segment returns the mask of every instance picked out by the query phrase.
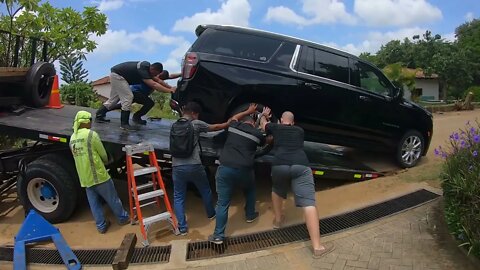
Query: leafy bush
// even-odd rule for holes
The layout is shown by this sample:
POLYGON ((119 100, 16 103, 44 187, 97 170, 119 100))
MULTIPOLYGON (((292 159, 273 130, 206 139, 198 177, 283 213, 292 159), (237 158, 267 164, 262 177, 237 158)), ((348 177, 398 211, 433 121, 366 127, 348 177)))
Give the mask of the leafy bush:
POLYGON ((25 140, 23 140, 17 137, 13 137, 5 135, 0 135, 0 151, 13 149, 22 147, 25 142, 25 140))
POLYGON ((480 86, 473 86, 469 88, 468 88, 467 92, 473 92, 473 100, 477 102, 480 102, 480 86))
POLYGON ((62 102, 72 105, 83 106, 87 107, 91 105, 97 101, 96 93, 95 94, 91 85, 87 83, 83 82, 77 82, 70 84, 61 86, 60 91, 62 102))
POLYGON ((441 147, 435 149, 435 154, 445 159, 442 174, 442 185, 444 193, 445 203, 445 214, 447 223, 450 230, 455 237, 462 242, 461 246, 463 246, 471 253, 480 258, 480 155, 480 124, 477 122, 473 125, 467 122, 466 127, 450 135, 449 142, 449 146, 445 149, 441 147))

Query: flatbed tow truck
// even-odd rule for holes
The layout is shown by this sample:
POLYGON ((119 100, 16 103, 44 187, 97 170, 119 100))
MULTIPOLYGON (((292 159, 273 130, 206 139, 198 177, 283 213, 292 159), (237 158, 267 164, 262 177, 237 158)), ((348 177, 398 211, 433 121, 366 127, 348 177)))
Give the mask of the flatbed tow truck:
MULTIPOLYGON (((13 187, 17 187, 18 197, 25 210, 35 209, 51 222, 56 223, 66 221, 72 214, 83 196, 83 191, 80 187, 72 156, 68 147, 69 137, 73 132, 72 125, 75 114, 80 110, 86 110, 93 113, 93 109, 67 105, 63 109, 31 108, 27 109, 22 113, 0 112, 0 134, 27 139, 34 144, 18 149, 0 152, 0 194, 13 187)), ((126 179, 125 172, 125 154, 121 149, 126 145, 145 143, 153 145, 163 171, 171 170, 171 156, 169 152, 169 132, 173 120, 149 121, 145 127, 141 127, 138 131, 123 131, 119 126, 119 115, 113 112, 108 115, 113 120, 109 123, 94 123, 92 129, 98 133, 109 155, 111 162, 108 166, 112 178, 126 179)), ((306 142, 305 149, 311 162, 311 167, 316 178, 355 180, 369 180, 383 175, 377 172, 365 165, 348 159, 342 153, 329 146, 306 142)), ((202 157, 205 166, 215 166, 218 162, 218 158, 221 145, 216 132, 201 137, 202 157)), ((272 155, 268 154, 257 158, 256 162, 257 168, 264 168, 269 166, 272 155)), ((149 160, 144 157, 138 157, 135 162, 142 166, 146 166, 149 160)))

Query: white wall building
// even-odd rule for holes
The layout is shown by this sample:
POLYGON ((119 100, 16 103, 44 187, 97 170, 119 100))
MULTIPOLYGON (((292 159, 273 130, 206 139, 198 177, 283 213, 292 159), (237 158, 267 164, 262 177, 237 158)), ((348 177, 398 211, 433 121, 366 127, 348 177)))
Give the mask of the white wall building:
POLYGON ((417 70, 415 73, 415 90, 411 92, 408 90, 405 91, 405 98, 411 100, 413 95, 413 100, 417 98, 422 101, 437 100, 441 99, 440 90, 440 86, 439 79, 437 74, 432 74, 428 76, 424 74, 423 70, 417 70))
POLYGON ((104 100, 105 100, 109 98, 111 89, 110 80, 109 76, 106 76, 102 78, 92 82, 91 84, 95 93, 98 95, 99 99, 104 100))

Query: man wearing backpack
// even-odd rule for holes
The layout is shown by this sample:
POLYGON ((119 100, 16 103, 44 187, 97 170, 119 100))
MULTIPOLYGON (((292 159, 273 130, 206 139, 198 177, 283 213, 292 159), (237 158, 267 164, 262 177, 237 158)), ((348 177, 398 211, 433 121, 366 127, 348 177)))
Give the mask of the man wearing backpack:
POLYGON ((218 195, 216 211, 217 216, 216 221, 216 226, 213 235, 209 236, 208 240, 215 244, 222 244, 225 238, 225 231, 228 219, 228 210, 230 202, 236 187, 242 188, 245 198, 245 219, 247 223, 253 223, 257 218, 259 213, 255 211, 255 201, 254 162, 257 146, 265 145, 265 137, 255 126, 255 122, 250 115, 256 112, 257 104, 251 104, 247 110, 233 117, 228 129, 228 136, 220 156, 220 165, 217 170, 216 179, 216 188, 218 195))
POLYGON ((172 166, 173 170, 172 174, 174 186, 174 209, 178 222, 179 231, 182 236, 188 234, 188 228, 185 215, 185 201, 188 181, 192 183, 196 186, 200 193, 207 216, 210 220, 216 217, 212 199, 212 193, 207 176, 200 157, 201 151, 199 139, 201 133, 205 133, 211 131, 216 131, 228 128, 228 122, 220 124, 208 124, 198 119, 201 109, 200 105, 195 102, 188 102, 183 109, 183 117, 172 125, 170 136, 170 151, 172 155, 172 166))

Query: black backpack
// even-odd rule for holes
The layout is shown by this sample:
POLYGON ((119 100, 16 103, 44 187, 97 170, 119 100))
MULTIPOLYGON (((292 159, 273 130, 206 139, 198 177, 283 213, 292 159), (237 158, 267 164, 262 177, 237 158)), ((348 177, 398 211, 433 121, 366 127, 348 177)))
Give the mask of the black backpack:
POLYGON ((176 158, 187 158, 191 156, 195 147, 194 134, 194 129, 193 125, 190 120, 184 118, 180 118, 174 123, 172 125, 170 133, 170 151, 172 156, 176 158))

